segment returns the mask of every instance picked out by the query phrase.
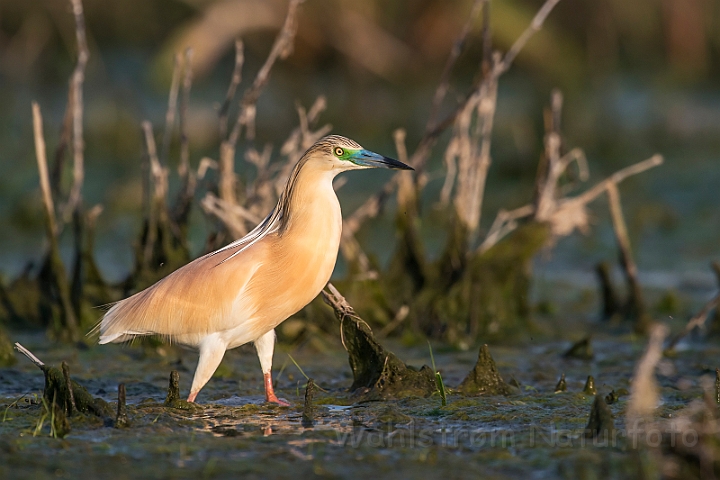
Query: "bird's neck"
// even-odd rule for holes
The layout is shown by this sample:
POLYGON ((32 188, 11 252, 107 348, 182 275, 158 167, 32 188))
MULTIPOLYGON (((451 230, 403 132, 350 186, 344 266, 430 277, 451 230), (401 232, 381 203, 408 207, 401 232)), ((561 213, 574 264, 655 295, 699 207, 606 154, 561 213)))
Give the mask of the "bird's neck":
POLYGON ((316 167, 310 164, 306 164, 293 172, 284 193, 283 222, 281 229, 282 234, 293 232, 295 233, 325 227, 333 230, 338 229, 337 233, 339 236, 342 220, 339 202, 332 186, 333 177, 339 172, 316 167))

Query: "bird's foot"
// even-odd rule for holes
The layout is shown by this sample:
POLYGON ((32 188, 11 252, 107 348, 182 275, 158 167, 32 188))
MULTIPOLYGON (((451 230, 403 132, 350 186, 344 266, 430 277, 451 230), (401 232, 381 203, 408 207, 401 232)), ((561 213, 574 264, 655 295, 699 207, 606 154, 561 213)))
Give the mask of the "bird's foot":
POLYGON ((288 407, 292 405, 289 402, 284 399, 279 398, 273 394, 271 395, 266 395, 266 402, 278 404, 280 406, 288 407))

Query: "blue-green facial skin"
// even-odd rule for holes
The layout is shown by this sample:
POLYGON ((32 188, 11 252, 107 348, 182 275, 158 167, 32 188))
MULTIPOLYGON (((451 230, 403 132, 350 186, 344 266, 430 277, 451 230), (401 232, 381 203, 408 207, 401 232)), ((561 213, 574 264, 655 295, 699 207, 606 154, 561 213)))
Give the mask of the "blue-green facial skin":
POLYGON ((359 166, 375 168, 384 168, 397 169, 412 170, 412 168, 398 161, 364 149, 343 149, 342 153, 339 152, 340 148, 336 148, 334 154, 341 160, 350 161, 359 166))
POLYGON ((348 161, 355 163, 354 159, 358 154, 364 150, 360 149, 351 149, 336 147, 333 152, 335 156, 341 160, 348 161), (338 150, 342 150, 342 154, 338 155, 338 150))

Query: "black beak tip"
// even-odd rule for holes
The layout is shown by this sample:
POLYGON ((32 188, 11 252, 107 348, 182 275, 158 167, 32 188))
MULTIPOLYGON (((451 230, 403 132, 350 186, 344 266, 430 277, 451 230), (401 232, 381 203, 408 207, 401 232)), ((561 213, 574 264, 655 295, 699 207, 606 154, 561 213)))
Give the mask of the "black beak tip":
POLYGON ((415 170, 414 168, 406 164, 394 159, 388 157, 384 157, 384 160, 389 167, 394 169, 405 170, 415 170))

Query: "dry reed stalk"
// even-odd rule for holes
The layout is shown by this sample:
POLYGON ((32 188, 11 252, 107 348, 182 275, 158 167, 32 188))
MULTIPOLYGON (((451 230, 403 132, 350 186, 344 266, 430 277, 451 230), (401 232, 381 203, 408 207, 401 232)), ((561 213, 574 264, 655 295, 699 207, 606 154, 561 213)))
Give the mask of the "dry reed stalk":
POLYGON ((627 425, 632 425, 639 420, 650 416, 657 406, 659 398, 659 390, 655 376, 654 371, 663 354, 663 342, 668 332, 668 328, 662 324, 655 324, 650 330, 650 335, 645 352, 637 364, 631 385, 631 392, 626 413, 627 425))
POLYGON ((197 184, 197 176, 190 166, 189 157, 189 138, 187 130, 187 114, 192 83, 192 49, 188 48, 185 52, 184 59, 184 66, 182 78, 182 94, 180 98, 179 132, 180 140, 180 159, 178 167, 178 173, 181 183, 173 208, 170 225, 173 230, 174 237, 181 242, 185 243, 188 219, 197 184))
POLYGON ((59 299, 64 326, 56 325, 56 333, 62 333, 63 326, 66 330, 70 340, 75 341, 79 338, 77 317, 72 305, 70 289, 65 270, 59 251, 58 236, 58 230, 48 171, 45 140, 43 131, 41 110, 37 103, 33 101, 32 106, 34 140, 45 214, 46 231, 49 244, 48 260, 55 289, 59 299))
MULTIPOLYGON (((500 76, 508 70, 517 55, 533 35, 539 31, 550 12, 560 0, 547 0, 536 14, 531 23, 514 43, 504 56, 497 52, 490 55, 487 47, 484 53, 483 64, 485 74, 481 83, 471 96, 467 104, 455 121, 455 133, 448 147, 449 155, 457 160, 457 178, 456 192, 453 202, 456 215, 467 233, 467 239, 470 243, 477 232, 482 212, 482 203, 487 175, 491 162, 490 150, 494 116, 497 105, 497 89, 500 76)), ((486 22, 485 30, 486 42, 489 37, 489 27, 486 22)), ((490 10, 485 10, 486 16, 490 10)))
MULTIPOLYGON (((150 169, 151 188, 152 192, 147 213, 147 235, 143 249, 143 254, 142 263, 143 267, 148 267, 153 256, 153 252, 158 238, 158 230, 165 227, 168 221, 166 203, 168 188, 168 171, 167 167, 162 166, 157 155, 157 151, 151 122, 147 121, 142 121, 142 126, 150 169)), ((169 240, 163 234, 163 243, 169 240)))
POLYGON ((78 60, 71 78, 69 100, 72 99, 73 149, 73 181, 68 200, 63 212, 63 218, 68 222, 74 210, 80 208, 82 200, 82 188, 84 181, 84 150, 83 127, 83 87, 85 71, 89 56, 86 38, 84 14, 81 0, 71 0, 76 29, 75 30, 78 49, 78 60))
MULTIPOLYGON (((219 193, 220 199, 230 210, 238 204, 237 195, 237 178, 234 167, 235 155, 238 142, 244 126, 246 139, 253 140, 255 136, 255 122, 257 101, 268 82, 273 65, 279 59, 285 59, 292 52, 294 40, 297 32, 297 14, 299 6, 304 0, 290 0, 285 20, 281 29, 277 36, 269 54, 250 87, 245 91, 241 100, 238 113, 232 129, 223 140, 220 147, 220 154, 218 163, 219 173, 219 193)), ((239 84, 243 60, 241 44, 236 42, 236 52, 235 67, 226 98, 225 103, 229 105, 239 84)), ((222 133, 226 130, 227 114, 228 107, 222 106, 220 114, 220 127, 222 133)), ((235 237, 241 236, 248 232, 247 228, 237 228, 243 223, 234 221, 235 229, 230 233, 235 237)))
POLYGON ((167 164, 172 135, 172 131, 174 127, 178 100, 181 72, 183 68, 183 57, 178 53, 176 53, 173 60, 173 70, 170 89, 169 88, 168 103, 165 118, 165 122, 164 131, 162 139, 162 146, 159 157, 160 162, 164 165, 167 164))
POLYGON ((190 174, 189 155, 189 139, 187 129, 187 114, 189 103, 189 99, 193 76, 191 67, 192 63, 193 50, 189 48, 185 50, 184 59, 184 69, 182 81, 182 94, 180 98, 180 114, 179 118, 180 148, 180 160, 178 168, 178 172, 181 178, 185 181, 190 174))
POLYGON ((85 177, 84 162, 84 130, 83 121, 84 115, 83 88, 86 68, 90 55, 87 43, 85 22, 83 5, 81 0, 70 0, 72 7, 75 24, 75 30, 78 53, 77 63, 70 79, 67 110, 71 110, 72 122, 73 179, 66 204, 63 209, 63 222, 68 223, 72 218, 74 238, 74 257, 71 285, 71 300, 78 323, 82 323, 82 305, 85 298, 84 291, 84 285, 87 269, 95 267, 91 254, 87 256, 85 246, 86 240, 86 216, 83 212, 83 204, 82 191, 85 177))
POLYGON ((463 26, 458 36, 453 43, 451 50, 442 72, 438 86, 434 94, 430 113, 428 118, 426 128, 435 124, 442 104, 449 90, 450 78, 452 72, 461 54, 465 48, 471 30, 484 6, 489 5, 489 0, 475 0, 471 9, 470 14, 466 22, 463 26))
MULTIPOLYGON (((612 185, 617 185, 629 177, 663 164, 663 158, 660 154, 619 170, 579 195, 568 197, 557 198, 549 203, 550 207, 540 221, 550 222, 552 232, 555 237, 570 235, 576 228, 584 230, 587 225, 587 205, 596 199, 612 185)), ((536 214, 536 205, 529 204, 508 212, 504 210, 500 210, 485 239, 478 249, 479 253, 486 251, 518 226, 517 220, 536 214)), ((577 162, 581 170, 581 178, 587 177, 585 156, 580 149, 574 149, 561 158, 557 164, 559 169, 564 170, 573 162, 577 162)))
POLYGON ((36 158, 38 165, 40 184, 46 216, 46 224, 49 237, 55 238, 57 233, 54 203, 50 186, 46 156, 46 147, 44 137, 41 111, 39 105, 35 102, 32 103, 33 124, 34 140, 35 144, 36 158))
POLYGON ((551 95, 551 107, 546 116, 547 133, 545 137, 545 147, 544 156, 539 167, 536 182, 536 197, 534 203, 516 209, 510 212, 503 210, 499 212, 488 233, 478 249, 478 253, 485 252, 505 236, 517 228, 519 219, 532 216, 535 221, 549 223, 554 238, 568 235, 577 229, 584 232, 588 229, 588 221, 587 204, 604 192, 608 192, 614 229, 621 253, 621 261, 631 291, 628 305, 636 318, 636 331, 644 332, 647 327, 647 320, 642 299, 642 292, 637 277, 637 268, 632 258, 627 231, 622 213, 617 185, 626 178, 661 164, 663 160, 659 155, 620 170, 581 194, 574 197, 563 197, 563 193, 558 186, 561 177, 573 163, 577 164, 581 181, 586 181, 589 176, 587 162, 581 149, 574 149, 564 155, 560 154, 562 142, 559 129, 562 104, 562 94, 556 90, 551 95))
POLYGON ((40 368, 45 367, 45 364, 36 356, 30 351, 19 343, 17 342, 13 345, 17 351, 25 356, 35 365, 40 368))
POLYGON ((483 241, 477 249, 477 253, 483 253, 488 250, 508 234, 517 228, 519 224, 518 220, 532 215, 535 208, 531 205, 526 205, 510 211, 502 209, 499 211, 488 233, 483 241))
POLYGON ((201 208, 208 214, 218 218, 233 237, 238 238, 248 232, 246 223, 255 224, 259 223, 263 218, 257 217, 245 208, 236 204, 229 204, 213 194, 209 193, 200 201, 201 208))
POLYGON ((557 88, 551 93, 551 109, 545 111, 546 125, 546 133, 544 141, 545 150, 538 167, 538 173, 536 179, 536 188, 537 194, 535 212, 535 219, 540 222, 547 219, 555 204, 557 182, 564 169, 559 169, 560 152, 561 148, 560 123, 563 99, 562 94, 557 88))
MULTIPOLYGON (((467 42, 471 29, 484 5, 488 5, 488 0, 475 0, 470 15, 453 45, 434 95, 431 109, 422 138, 412 155, 408 158, 403 137, 400 147, 398 132, 394 133, 398 153, 403 153, 406 163, 416 169, 415 176, 397 173, 377 192, 371 196, 343 222, 343 235, 341 250, 348 263, 358 265, 361 275, 373 275, 364 265, 368 263, 362 260, 366 258, 354 237, 361 226, 367 219, 376 217, 397 185, 398 210, 403 212, 407 219, 404 223, 404 232, 410 238, 414 237, 414 223, 418 213, 415 205, 422 189, 427 181, 424 166, 438 137, 448 128, 467 103, 470 96, 441 120, 437 120, 441 105, 449 89, 450 75, 467 42)), ((417 256, 417 251, 410 253, 417 256)))
MULTIPOLYGON (((463 116, 475 110, 481 115, 482 126, 476 136, 483 140, 474 158, 465 156, 464 165, 457 167, 457 178, 464 178, 460 194, 456 194, 456 208, 464 222, 471 226, 478 224, 486 175, 490 162, 490 137, 495 108, 497 89, 497 78, 510 67, 511 63, 533 34, 540 29, 547 16, 559 0, 547 0, 537 13, 530 25, 516 41, 504 57, 497 54, 491 55, 489 16, 489 0, 479 0, 474 3, 468 23, 462 30, 449 57, 434 97, 431 113, 424 134, 408 163, 417 170, 416 182, 417 198, 425 181, 424 167, 432 148, 440 135, 453 123, 469 124, 463 116), (447 91, 450 72, 459 56, 459 50, 464 44, 472 24, 482 7, 484 22, 484 69, 486 73, 477 84, 473 85, 465 99, 440 121, 435 120, 440 105, 447 91), (463 177, 464 171, 469 171, 471 176, 463 177)), ((345 241, 355 234, 366 220, 376 217, 400 180, 397 174, 344 221, 345 241)), ((467 142, 456 141, 454 145, 448 147, 452 152, 445 157, 451 174, 456 170, 450 163, 462 146, 462 155, 468 155, 467 142)), ((445 182, 442 199, 448 200, 454 181, 452 177, 445 182)))
POLYGON ((669 343, 667 349, 673 349, 679 341, 697 328, 703 328, 710 312, 715 308, 720 308, 720 292, 719 292, 704 304, 700 311, 690 318, 684 329, 674 337, 669 343))
POLYGON ((602 301, 602 306, 600 318, 604 320, 609 320, 619 313, 621 302, 612 281, 610 264, 604 261, 597 264, 595 269, 600 285, 600 290, 602 301))
POLYGON ((73 118, 73 114, 71 106, 73 103, 72 99, 73 89, 70 88, 68 94, 68 105, 65 111, 60 132, 60 137, 54 153, 54 161, 50 169, 49 175, 52 194, 59 198, 61 194, 63 173, 65 166, 65 156, 72 132, 73 118))
POLYGON ((280 195, 293 168, 304 152, 318 140, 329 133, 332 129, 332 125, 326 124, 316 129, 314 129, 319 120, 321 113, 325 111, 327 107, 327 98, 323 95, 319 95, 315 100, 310 108, 306 111, 302 105, 297 105, 296 108, 299 119, 299 124, 289 135, 281 147, 280 152, 285 158, 285 162, 280 168, 274 179, 274 188, 276 196, 280 195))
POLYGON ((242 70, 244 62, 244 45, 241 39, 235 39, 235 56, 233 72, 231 76, 231 81, 228 87, 225 100, 222 105, 219 111, 219 129, 221 138, 226 138, 227 134, 227 127, 229 111, 232 102, 235 96, 237 88, 242 80, 242 70))
MULTIPOLYGON (((404 214, 408 215, 410 221, 417 216, 417 209, 415 205, 417 201, 416 192, 412 175, 407 173, 406 174, 397 176, 397 196, 398 208, 402 210, 404 214)), ((406 131, 403 129, 396 129, 393 133, 395 146, 398 156, 398 160, 407 164, 408 160, 408 155, 405 141, 406 139, 406 131)))
POLYGON ((617 185, 629 177, 633 176, 660 165, 664 162, 662 155, 656 154, 645 160, 624 168, 614 173, 602 181, 598 183, 580 195, 571 199, 567 199, 568 201, 572 200, 587 203, 593 200, 605 192, 610 185, 617 185))
MULTIPOLYGON (((487 4, 489 0, 476 0, 474 4, 469 18, 455 42, 443 71, 440 82, 434 94, 433 103, 423 136, 407 163, 416 169, 415 181, 417 186, 421 186, 425 183, 424 167, 434 145, 439 137, 453 122, 459 113, 463 109, 471 95, 466 95, 466 100, 458 105, 441 120, 436 120, 442 102, 449 88, 449 77, 465 45, 473 24, 479 13, 482 4, 487 4)), ((399 173, 394 175, 379 191, 372 195, 345 220, 342 230, 347 231, 345 238, 349 239, 351 235, 354 236, 364 222, 369 219, 377 216, 395 189, 400 177, 399 173)))
MULTIPOLYGON (((489 75, 472 97, 455 121, 454 134, 447 148, 446 156, 454 157, 457 167, 456 187, 453 205, 457 219, 461 222, 470 240, 476 233, 480 221, 484 189, 488 170, 491 164, 490 149, 492 128, 497 102, 497 77, 489 75)), ((498 62, 499 58, 495 54, 493 61, 498 62)))
POLYGON ((402 324, 403 321, 407 318, 410 311, 410 307, 404 303, 398 310, 393 319, 386 325, 382 329, 378 334, 381 339, 386 337, 402 324))
POLYGON ((636 317, 635 330, 639 333, 646 333, 649 326, 645 310, 641 287, 637 275, 637 267, 634 261, 627 229, 623 215, 619 191, 616 183, 610 183, 607 188, 607 192, 612 220, 613 225, 620 253, 620 263, 623 268, 630 291, 628 301, 628 306, 636 317))
MULTIPOLYGON (((324 125, 316 130, 312 130, 326 107, 326 100, 324 96, 319 96, 307 112, 301 105, 297 106, 299 124, 290 134, 282 145, 280 152, 285 158, 284 162, 270 165, 272 149, 267 144, 261 152, 251 147, 245 152, 245 159, 256 168, 257 174, 252 183, 245 186, 245 200, 243 206, 230 203, 210 192, 206 193, 201 205, 205 213, 215 216, 225 224, 231 236, 238 238, 246 233, 271 211, 284 187, 292 169, 305 151, 323 136, 330 132, 332 126, 324 125)), ((212 160, 206 159, 203 165, 212 166, 212 160)))
POLYGON ((278 59, 285 59, 292 53, 294 46, 294 41, 297 31, 297 14, 299 6, 305 0, 290 0, 285 20, 268 56, 256 76, 252 84, 244 94, 241 103, 241 110, 229 138, 234 145, 239 137, 241 127, 244 126, 246 130, 246 138, 254 140, 256 107, 257 101, 268 82, 272 68, 278 59))

